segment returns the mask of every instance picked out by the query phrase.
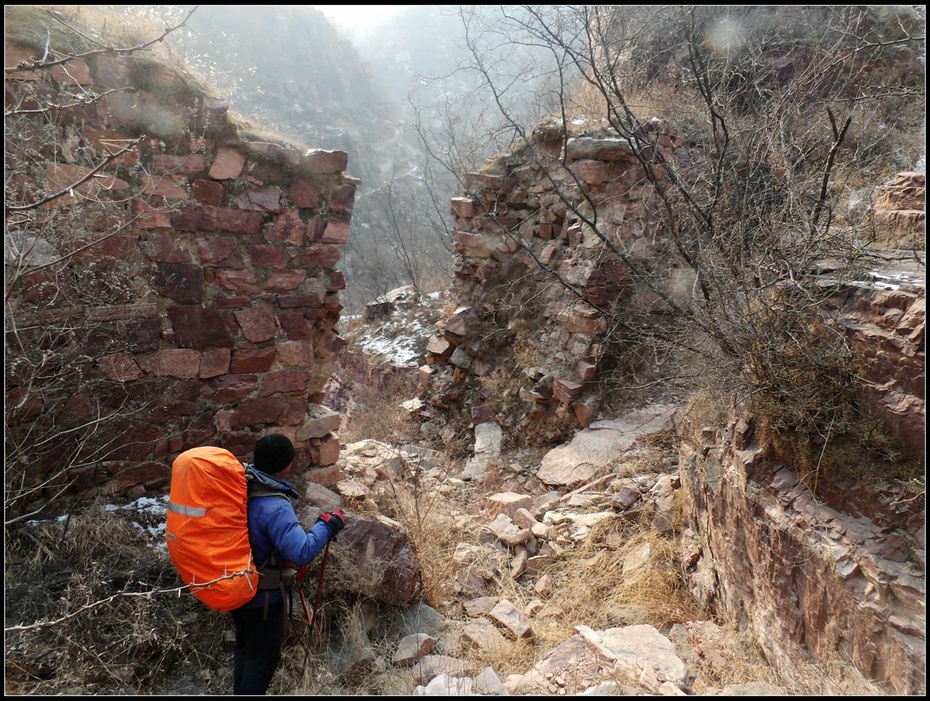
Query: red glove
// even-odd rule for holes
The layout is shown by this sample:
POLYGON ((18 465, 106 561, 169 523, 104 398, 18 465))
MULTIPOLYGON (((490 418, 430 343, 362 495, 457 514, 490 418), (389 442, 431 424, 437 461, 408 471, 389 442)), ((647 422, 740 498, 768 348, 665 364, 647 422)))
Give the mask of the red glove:
POLYGON ((318 519, 327 525, 330 531, 332 540, 335 541, 338 534, 345 526, 344 515, 341 509, 336 509, 331 511, 323 513, 318 519))

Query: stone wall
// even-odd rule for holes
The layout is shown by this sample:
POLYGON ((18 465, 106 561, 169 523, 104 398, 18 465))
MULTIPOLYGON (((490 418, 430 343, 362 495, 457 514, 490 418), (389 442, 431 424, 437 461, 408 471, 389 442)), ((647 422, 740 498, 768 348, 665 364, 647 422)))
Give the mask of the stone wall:
MULTIPOLYGON (((66 256, 59 264, 34 269, 12 305, 18 319, 36 327, 69 319, 122 337, 121 351, 108 353, 108 344, 83 349, 93 357, 88 376, 109 381, 122 392, 143 399, 144 410, 111 423, 107 439, 113 447, 105 459, 56 476, 48 492, 73 479, 73 490, 88 498, 100 493, 135 496, 167 485, 171 460, 181 451, 200 444, 217 444, 248 460, 256 438, 271 429, 291 436, 298 448, 298 464, 311 466, 310 477, 326 484, 337 480, 339 415, 318 404, 341 340, 336 331, 346 279, 336 267, 348 238, 357 180, 346 175, 346 153, 321 150, 300 151, 286 142, 257 141, 242 136, 224 101, 195 91, 174 68, 129 56, 101 52, 50 70, 31 70, 34 49, 7 42, 5 65, 23 68, 6 76, 7 95, 90 95, 83 105, 58 113, 57 150, 42 150, 41 176, 23 184, 41 193, 68 192, 48 205, 52 214, 93 202, 101 215, 81 230, 66 231, 60 240, 42 242, 51 260, 66 256), (78 272, 92 266, 99 279, 123 277, 135 291, 129 303, 61 308, 55 300, 78 272), (109 156, 138 139, 138 144, 115 159, 109 156)), ((7 399, 27 408, 13 418, 39 426, 49 415, 45 396, 8 376, 7 399)), ((36 484, 60 471, 60 464, 31 464, 28 482, 36 484)), ((80 386, 74 386, 75 407, 103 398, 81 397, 80 386)))
MULTIPOLYGON (((600 377, 606 352, 601 340, 609 319, 598 307, 610 309, 616 303, 649 312, 662 306, 653 291, 633 285, 626 263, 593 232, 589 222, 596 220, 629 261, 644 262, 666 245, 665 232, 656 212, 655 191, 627 140, 598 136, 596 125, 584 125, 568 136, 562 157, 563 132, 560 124, 542 122, 530 138, 546 169, 529 153, 517 153, 490 161, 483 170, 466 175, 464 196, 452 198, 455 293, 468 304, 439 326, 429 345, 422 373, 433 407, 444 407, 458 400, 460 391, 452 387, 463 375, 488 376, 504 358, 526 349, 518 371, 525 375, 519 395, 519 427, 529 426, 558 406, 569 409, 577 426, 587 426, 600 407, 600 377), (499 328, 480 328, 480 318, 494 318, 499 328), (495 338, 508 339, 500 349, 495 344, 495 338), (562 280, 581 294, 575 294, 557 280, 562 280)), ((654 119, 642 128, 654 133, 656 147, 666 159, 673 159, 684 140, 666 124, 654 119)), ((489 418, 473 408, 474 423, 489 418)), ((658 165, 655 176, 662 178, 665 171, 658 165)))

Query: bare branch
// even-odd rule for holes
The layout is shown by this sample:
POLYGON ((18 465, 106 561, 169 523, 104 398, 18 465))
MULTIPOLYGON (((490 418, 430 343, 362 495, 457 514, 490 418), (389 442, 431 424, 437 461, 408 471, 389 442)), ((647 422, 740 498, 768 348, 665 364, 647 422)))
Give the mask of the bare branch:
POLYGON ((121 591, 107 597, 83 606, 59 618, 50 620, 41 620, 30 624, 9 626, 5 627, 5 632, 22 631, 32 631, 47 627, 56 626, 84 613, 106 605, 118 599, 129 599, 136 598, 149 600, 156 596, 169 595, 180 597, 183 592, 207 587, 220 582, 254 574, 257 570, 244 570, 233 573, 202 583, 196 583, 168 589, 157 589, 141 592, 131 592, 121 591))

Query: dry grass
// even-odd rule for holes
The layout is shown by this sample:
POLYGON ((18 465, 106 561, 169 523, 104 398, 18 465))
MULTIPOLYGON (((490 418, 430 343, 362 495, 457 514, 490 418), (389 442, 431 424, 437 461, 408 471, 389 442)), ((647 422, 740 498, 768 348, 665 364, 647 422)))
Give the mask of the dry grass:
POLYGON ((35 48, 37 58, 47 54, 47 60, 59 60, 65 57, 104 53, 111 49, 134 52, 126 54, 135 87, 156 92, 165 100, 185 101, 215 91, 209 83, 190 70, 181 58, 172 54, 167 41, 157 41, 169 28, 178 26, 184 19, 184 11, 166 6, 133 6, 121 12, 107 6, 5 6, 5 39, 35 48))
MULTIPOLYGON (((399 404, 403 395, 405 400, 416 394, 401 395, 398 391, 383 387, 371 387, 356 383, 352 388, 351 405, 345 413, 345 421, 340 431, 340 437, 346 444, 365 439, 376 440, 390 444, 402 444, 411 440, 418 427, 416 423, 399 404)), ((401 385, 408 386, 405 381, 401 385)))
POLYGON ((5 602, 6 692, 29 694, 74 694, 123 692, 150 693, 168 690, 165 685, 191 683, 211 693, 221 693, 232 686, 223 672, 227 661, 221 642, 228 623, 225 617, 209 612, 191 596, 178 597, 172 590, 180 583, 165 553, 148 545, 149 538, 120 514, 93 507, 64 522, 50 522, 9 531, 5 551, 5 602), (200 673, 204 670, 214 670, 207 676, 200 673))
POLYGON ((640 523, 630 523, 621 518, 613 518, 597 524, 582 547, 564 553, 550 573, 553 580, 553 594, 539 615, 538 633, 542 647, 551 647, 566 639, 581 620, 593 628, 614 627, 622 625, 650 624, 659 629, 688 620, 702 618, 702 613, 684 590, 675 562, 675 543, 640 523))
POLYGON ((246 141, 271 143, 281 146, 291 148, 301 155, 308 150, 309 146, 297 137, 279 132, 257 124, 251 120, 234 111, 230 111, 230 119, 237 126, 240 137, 246 141))
POLYGON ((96 48, 94 43, 70 30, 62 23, 55 20, 48 10, 40 6, 25 6, 13 5, 4 7, 4 31, 6 41, 21 43, 39 50, 43 49, 46 43, 62 52, 75 54, 85 52, 96 48))
MULTIPOLYGON (((231 647, 222 641, 232 628, 227 616, 210 612, 190 596, 117 596, 103 608, 80 609, 118 593, 165 590, 178 583, 167 557, 147 544, 150 539, 122 515, 94 508, 73 518, 69 524, 51 523, 9 534, 5 571, 7 618, 6 691, 25 694, 108 693, 165 693, 168 686, 226 694, 231 685, 231 647), (21 631, 9 630, 11 624, 63 619, 54 625, 21 631)), ((495 596, 532 611, 533 640, 514 641, 493 655, 468 648, 455 634, 467 620, 456 583, 462 564, 452 556, 460 542, 477 546, 482 542, 477 521, 464 513, 463 495, 447 496, 426 480, 396 483, 379 511, 400 521, 416 549, 422 572, 422 600, 449 617, 450 632, 436 653, 460 656, 480 668, 490 664, 500 677, 524 673, 572 634, 580 622, 595 629, 647 623, 664 632, 675 624, 709 620, 684 591, 675 556, 677 530, 683 522, 681 503, 672 530, 661 535, 650 526, 652 514, 647 508, 634 515, 617 515, 594 526, 585 540, 563 551, 549 571, 552 594, 544 598, 533 588, 539 576, 509 577, 509 550, 485 545, 476 565, 486 573, 495 596)), ((274 694, 347 695, 408 694, 414 683, 410 670, 389 664, 397 640, 387 636, 382 624, 391 616, 387 608, 375 601, 344 598, 328 589, 312 631, 299 616, 292 617, 282 662, 269 691, 274 694), (353 670, 338 670, 326 648, 336 639, 340 645, 365 644, 372 653, 353 670)), ((722 626, 706 652, 692 661, 699 677, 695 693, 739 683, 764 682, 791 694, 883 694, 846 665, 798 666, 789 679, 769 667, 746 634, 722 626)), ((312 607, 316 574, 312 571, 304 592, 312 607)), ((667 437, 656 436, 659 453, 667 437)))
MULTIPOLYGON (((139 46, 155 40, 164 34, 166 28, 180 22, 184 17, 179 11, 169 14, 159 12, 156 6, 141 6, 132 11, 121 13, 108 6, 4 6, 6 38, 41 49, 47 44, 59 57, 68 54, 80 54, 109 47, 123 49, 139 46)), ((156 55, 163 60, 169 60, 168 52, 162 43, 156 43, 147 49, 150 55, 156 55)))
POLYGON ((405 532, 414 546, 421 569, 423 600, 438 610, 448 610, 449 602, 454 600, 457 566, 452 557, 456 547, 467 535, 457 506, 435 491, 422 491, 405 486, 394 491, 394 511, 392 516, 403 524, 405 532))

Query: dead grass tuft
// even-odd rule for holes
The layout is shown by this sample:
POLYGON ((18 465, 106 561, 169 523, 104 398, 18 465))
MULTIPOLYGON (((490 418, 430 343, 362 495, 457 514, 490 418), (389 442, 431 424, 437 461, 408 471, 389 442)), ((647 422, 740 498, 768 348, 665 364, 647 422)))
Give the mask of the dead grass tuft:
POLYGON ((305 153, 309 147, 300 138, 282 133, 257 124, 251 120, 235 112, 230 112, 230 119, 236 124, 240 136, 246 141, 271 143, 281 146, 290 148, 301 154, 305 153))
POLYGON ((730 626, 721 626, 716 632, 711 643, 706 647, 699 647, 693 656, 693 663, 697 672, 697 682, 694 689, 695 694, 704 694, 715 688, 719 689, 732 684, 762 683, 781 688, 781 680, 759 652, 755 643, 747 632, 741 632, 730 626))
POLYGON ((422 587, 422 597, 425 602, 440 611, 447 610, 454 599, 458 566, 452 557, 458 543, 466 538, 463 520, 456 506, 436 491, 419 491, 406 485, 395 489, 394 517, 403 524, 405 532, 414 546, 421 569, 422 587))
POLYGON ((408 372, 402 370, 392 374, 388 372, 382 375, 369 377, 367 381, 350 381, 350 401, 344 412, 344 423, 340 431, 340 437, 346 444, 366 439, 370 439, 393 445, 400 445, 414 441, 419 425, 401 405, 402 402, 417 395, 415 377, 408 372))
POLYGON ((583 620, 593 628, 640 624, 650 624, 659 629, 681 622, 702 617, 702 613, 683 587, 676 564, 674 540, 663 536, 649 527, 617 517, 605 520, 596 525, 582 547, 567 551, 560 557, 558 566, 551 571, 554 592, 539 615, 539 636, 544 647, 557 644, 571 635, 574 625, 583 620))

